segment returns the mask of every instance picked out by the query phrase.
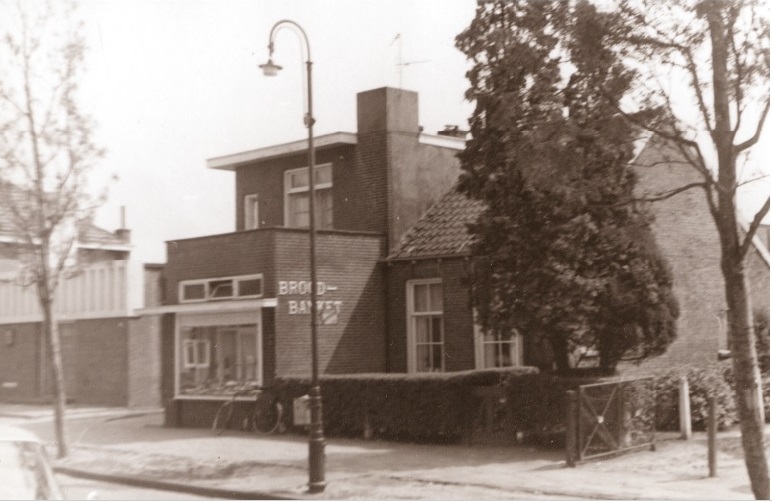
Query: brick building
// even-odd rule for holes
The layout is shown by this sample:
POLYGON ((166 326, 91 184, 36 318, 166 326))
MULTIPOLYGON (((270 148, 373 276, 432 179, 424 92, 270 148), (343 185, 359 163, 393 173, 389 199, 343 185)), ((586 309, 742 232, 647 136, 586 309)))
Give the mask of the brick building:
MULTIPOLYGON (((444 317, 445 371, 497 365, 504 361, 543 367, 552 367, 549 346, 515 333, 505 340, 475 329, 469 305, 468 291, 462 284, 469 263, 469 236, 465 227, 474 221, 482 210, 481 204, 451 190, 441 198, 407 234, 388 258, 388 313, 395 322, 389 332, 390 357, 394 371, 413 371, 416 363, 411 341, 416 337, 405 317, 411 311, 399 307, 409 303, 411 282, 432 282, 443 285, 443 308, 437 310, 444 317)), ((674 292, 680 303, 677 338, 664 355, 635 366, 622 364, 620 370, 627 373, 646 373, 660 368, 687 365, 703 366, 715 363, 719 350, 728 349, 724 284, 720 266, 720 248, 717 231, 711 217, 704 194, 699 188, 650 205, 654 216, 653 231, 659 247, 672 268, 674 276, 674 292)), ((671 161, 679 155, 655 138, 643 143, 634 162, 639 179, 637 189, 642 194, 654 195, 698 181, 699 174, 688 164, 671 161)), ((755 237, 747 259, 749 284, 754 310, 769 311, 769 249, 761 237, 755 237)))
MULTIPOLYGON (((456 155, 465 144, 449 130, 437 135, 424 134, 419 126, 416 93, 386 87, 357 94, 357 133, 335 133, 316 137, 317 253, 320 370, 325 373, 450 371, 509 365, 550 366, 549 352, 522 333, 497 338, 475 327, 464 280, 469 264, 467 224, 474 220, 482 207, 452 190, 460 172, 456 155)), ((162 327, 161 346, 162 371, 161 386, 169 425, 208 426, 219 403, 246 382, 269 383, 275 376, 310 373, 309 269, 307 144, 305 140, 209 159, 207 167, 235 173, 236 232, 168 242, 163 306, 142 310, 143 317, 162 327)), ((723 290, 717 256, 717 235, 703 205, 688 193, 657 205, 655 232, 676 273, 676 290, 683 305, 679 340, 660 364, 713 361, 725 342, 722 328, 723 290)), ((642 173, 641 190, 656 192, 660 183, 676 183, 691 176, 687 167, 673 164, 642 173)), ((760 246, 751 259, 760 279, 753 298, 759 305, 768 303, 768 253, 760 246)), ((639 154, 643 159, 663 150, 652 141, 639 154)))
MULTIPOLYGON (((130 260, 130 231, 123 227, 112 233, 88 222, 79 226, 70 269, 57 291, 56 313, 62 345, 66 392, 69 400, 81 404, 120 406, 158 406, 160 402, 159 381, 160 377, 159 330, 136 316, 136 310, 161 301, 159 288, 162 266, 145 265, 130 260)), ((24 286, 21 242, 13 227, 9 214, 0 208, 0 401, 50 401, 52 390, 52 376, 49 360, 49 352, 42 330, 42 317, 34 286, 24 286)), ((10 187, 6 186, 0 190, 5 197, 11 197, 10 187)))

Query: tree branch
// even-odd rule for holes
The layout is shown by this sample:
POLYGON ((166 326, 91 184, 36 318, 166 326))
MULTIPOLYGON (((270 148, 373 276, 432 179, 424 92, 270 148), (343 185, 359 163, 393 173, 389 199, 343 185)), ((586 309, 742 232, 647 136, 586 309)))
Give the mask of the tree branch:
POLYGON ((753 146, 758 142, 770 107, 770 98, 768 94, 765 100, 764 108, 757 124, 755 132, 753 136, 747 140, 738 145, 733 147, 733 152, 735 156, 747 149, 753 146))
POLYGON ((694 182, 674 189, 659 193, 652 197, 635 198, 634 201, 647 202, 655 202, 665 200, 673 197, 674 196, 691 189, 700 187, 704 189, 708 188, 708 184, 705 182, 694 182))
POLYGON ((740 256, 744 258, 750 246, 754 236, 763 219, 769 211, 770 205, 770 199, 769 196, 761 209, 757 212, 747 231, 740 248, 740 256))
POLYGON ((770 177, 768 176, 770 175, 766 174, 765 175, 761 175, 742 182, 736 184, 736 188, 764 179, 770 177))

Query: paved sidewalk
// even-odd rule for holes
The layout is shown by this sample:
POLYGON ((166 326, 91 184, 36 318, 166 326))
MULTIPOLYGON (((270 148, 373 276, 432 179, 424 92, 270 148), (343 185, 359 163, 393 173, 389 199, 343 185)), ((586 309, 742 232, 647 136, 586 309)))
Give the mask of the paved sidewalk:
MULTIPOLYGON (((697 434, 691 441, 669 440, 659 442, 656 451, 643 451, 600 462, 590 462, 575 468, 564 467, 563 452, 530 448, 456 445, 421 445, 389 442, 328 438, 326 461, 327 488, 323 494, 310 496, 305 493, 307 478, 307 442, 305 437, 292 435, 262 437, 236 432, 215 436, 208 429, 174 429, 162 427, 162 414, 148 410, 139 416, 131 410, 99 410, 99 420, 84 420, 89 414, 82 413, 68 423, 71 442, 75 445, 69 458, 59 462, 59 466, 86 474, 127 478, 139 483, 160 483, 214 497, 251 498, 392 499, 570 499, 752 500, 737 431, 720 434, 717 478, 708 478, 705 435, 697 434)), ((43 421, 21 419, 19 423, 51 441, 51 425, 43 421)))

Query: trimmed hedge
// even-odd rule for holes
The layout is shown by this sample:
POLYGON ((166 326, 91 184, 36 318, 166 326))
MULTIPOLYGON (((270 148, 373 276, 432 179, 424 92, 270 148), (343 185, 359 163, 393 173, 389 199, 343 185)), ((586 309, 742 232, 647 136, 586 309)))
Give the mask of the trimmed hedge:
MULTIPOLYGON (((549 373, 541 373, 530 367, 448 373, 408 374, 367 374, 325 375, 320 377, 323 399, 324 433, 329 436, 354 437, 372 435, 396 440, 440 442, 455 442, 480 430, 484 400, 477 391, 481 387, 493 388, 495 430, 513 435, 520 432, 528 440, 551 446, 562 446, 565 440, 566 392, 586 384, 617 381, 616 377, 564 377, 549 373)), ((656 393, 656 430, 679 430, 678 396, 679 380, 684 371, 689 381, 693 429, 705 431, 708 415, 708 396, 712 394, 717 397, 718 427, 722 430, 737 423, 737 413, 734 398, 731 363, 707 368, 676 368, 654 377, 651 385, 656 393)), ((306 376, 276 378, 275 385, 284 405, 286 426, 292 427, 293 399, 307 394, 310 387, 310 378, 306 376)), ((761 375, 765 393, 767 420, 769 416, 769 373, 761 375)))
MULTIPOLYGON (((455 442, 473 429, 478 418, 480 399, 473 394, 476 387, 487 387, 500 385, 512 378, 539 373, 536 368, 527 367, 447 373, 409 374, 367 374, 325 375, 319 378, 323 399, 323 421, 326 435, 349 437, 364 435, 367 427, 374 434, 385 438, 401 440, 441 442, 455 442)), ((307 394, 310 387, 310 377, 277 377, 275 382, 277 391, 282 397, 285 409, 292 410, 293 399, 307 394)), ((292 415, 288 413, 286 418, 288 427, 292 425, 292 415)))

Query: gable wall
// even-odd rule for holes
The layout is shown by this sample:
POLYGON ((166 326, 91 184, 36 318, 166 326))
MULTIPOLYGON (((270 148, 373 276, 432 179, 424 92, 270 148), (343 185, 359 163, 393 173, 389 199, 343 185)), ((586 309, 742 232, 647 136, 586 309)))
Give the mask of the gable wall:
MULTIPOLYGON (((648 371, 685 365, 709 365, 717 361, 717 350, 727 348, 725 312, 724 282, 720 267, 720 246, 718 233, 708 207, 704 192, 699 188, 694 188, 662 201, 651 203, 651 210, 655 218, 653 228, 658 245, 669 262, 674 275, 674 289, 680 304, 681 314, 678 323, 678 337, 663 356, 648 361, 634 371, 648 371)), ((651 196, 700 180, 699 174, 688 164, 662 160, 677 158, 678 153, 652 140, 638 159, 638 193, 651 196)), ((755 306, 769 305, 769 267, 762 264, 754 250, 750 250, 754 256, 750 257, 749 281, 755 306)))

